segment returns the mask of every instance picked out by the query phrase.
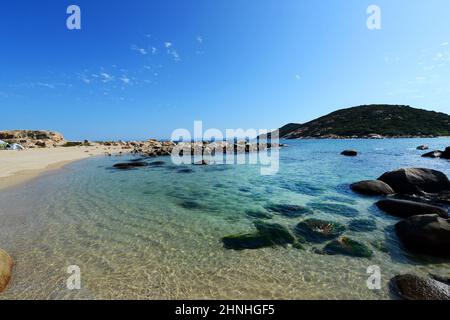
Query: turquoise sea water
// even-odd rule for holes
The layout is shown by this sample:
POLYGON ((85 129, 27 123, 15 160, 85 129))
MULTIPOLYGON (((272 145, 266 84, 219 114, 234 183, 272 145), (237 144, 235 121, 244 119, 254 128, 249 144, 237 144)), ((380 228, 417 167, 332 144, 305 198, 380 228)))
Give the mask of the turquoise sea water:
MULTIPOLYGON (((401 167, 423 167, 437 169, 450 175, 450 162, 443 160, 421 158, 416 146, 427 143, 434 150, 450 145, 450 139, 436 139, 360 140, 316 140, 286 141, 288 146, 280 151, 280 172, 272 176, 261 176, 259 165, 191 166, 182 168, 173 166, 169 157, 156 159, 166 162, 162 166, 126 171, 111 170, 111 165, 133 157, 98 157, 73 163, 58 171, 46 174, 24 185, 0 191, 0 247, 8 251, 16 262, 12 283, 0 299, 24 298, 29 299, 256 299, 391 299, 387 282, 396 274, 409 272, 421 275, 429 273, 448 274, 450 262, 411 255, 401 249, 392 227, 399 219, 388 216, 374 207, 375 199, 352 194, 348 187, 349 183, 379 177, 382 173, 401 167), (346 235, 369 246, 375 252, 371 259, 314 254, 314 248, 322 248, 321 244, 306 245, 305 251, 290 246, 238 251, 225 249, 221 241, 225 235, 253 231, 253 219, 246 215, 246 210, 264 210, 264 206, 272 203, 311 206, 318 203, 343 204, 358 210, 358 217, 376 220, 377 229, 370 232, 345 231, 346 235), (366 268, 376 264, 381 268, 382 290, 368 290, 366 268), (72 264, 81 268, 82 290, 66 289, 67 269, 72 264), (344 157, 338 154, 347 147, 357 149, 362 154, 355 158, 344 157)), ((347 224, 354 218, 317 211, 308 217, 322 218, 347 224)), ((277 215, 271 220, 292 229, 305 217, 289 218, 277 215)))

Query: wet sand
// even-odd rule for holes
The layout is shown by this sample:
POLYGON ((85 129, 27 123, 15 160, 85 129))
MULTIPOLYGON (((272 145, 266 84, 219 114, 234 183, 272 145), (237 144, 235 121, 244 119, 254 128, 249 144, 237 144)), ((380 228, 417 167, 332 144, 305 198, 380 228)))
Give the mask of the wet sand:
POLYGON ((126 153, 129 150, 124 150, 120 147, 96 145, 96 146, 62 147, 53 148, 29 149, 22 151, 0 151, 0 190, 9 187, 29 181, 44 172, 58 169, 71 162, 88 158, 93 156, 104 155, 105 153, 116 154, 120 152, 126 153))

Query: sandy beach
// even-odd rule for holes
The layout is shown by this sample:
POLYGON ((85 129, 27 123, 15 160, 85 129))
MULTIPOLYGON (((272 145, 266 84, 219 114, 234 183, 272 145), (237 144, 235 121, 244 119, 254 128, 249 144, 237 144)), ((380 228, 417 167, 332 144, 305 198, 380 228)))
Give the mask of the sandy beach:
POLYGON ((100 146, 92 146, 68 147, 29 149, 22 151, 0 151, 0 190, 12 186, 25 182, 36 177, 45 171, 58 169, 71 162, 94 156, 103 155, 106 153, 113 154, 117 154, 124 151, 121 147, 107 146, 100 146))

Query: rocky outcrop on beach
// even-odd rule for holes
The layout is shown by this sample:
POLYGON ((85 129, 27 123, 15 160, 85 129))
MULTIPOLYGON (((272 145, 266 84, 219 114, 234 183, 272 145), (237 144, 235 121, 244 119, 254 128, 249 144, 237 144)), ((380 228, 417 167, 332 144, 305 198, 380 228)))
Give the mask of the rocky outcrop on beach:
POLYGON ((130 142, 126 145, 132 147, 134 153, 152 157, 153 156, 170 155, 174 152, 182 156, 187 154, 199 156, 206 155, 213 156, 218 153, 229 154, 238 154, 262 151, 272 148, 279 148, 283 146, 282 144, 240 141, 230 142, 226 141, 212 142, 205 141, 191 142, 179 142, 165 141, 161 142, 156 140, 151 139, 146 142, 130 142))
POLYGON ((62 134, 54 131, 38 130, 12 130, 10 131, 0 131, 0 139, 8 143, 16 143, 21 145, 26 148, 37 148, 62 146, 66 142, 62 134))
POLYGON ((424 278, 409 274, 398 275, 391 279, 390 282, 391 291, 400 298, 407 300, 450 300, 450 289, 449 285, 430 277, 424 278))
POLYGON ((13 265, 13 261, 11 257, 4 251, 0 248, 0 293, 4 291, 6 288, 11 278, 13 265))

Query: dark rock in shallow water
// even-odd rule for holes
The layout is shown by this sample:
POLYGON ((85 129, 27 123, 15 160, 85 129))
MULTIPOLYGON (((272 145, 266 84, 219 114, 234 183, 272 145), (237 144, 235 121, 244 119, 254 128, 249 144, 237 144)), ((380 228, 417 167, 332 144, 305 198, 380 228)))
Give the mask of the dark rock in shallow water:
POLYGON ((138 167, 143 167, 148 166, 148 162, 136 161, 134 162, 122 163, 118 163, 113 165, 114 168, 123 170, 130 169, 138 167))
POLYGON ((312 202, 314 203, 309 203, 308 205, 315 210, 331 214, 335 214, 347 217, 354 217, 360 214, 359 213, 355 208, 340 204, 327 203, 321 202, 312 202))
POLYGON ((378 180, 368 180, 366 181, 362 181, 355 183, 351 184, 350 187, 353 191, 364 195, 373 196, 382 196, 391 195, 395 193, 395 191, 387 184, 382 181, 378 180))
POLYGON ((254 224, 258 232, 270 238, 273 243, 281 245, 290 243, 291 244, 295 242, 295 239, 291 233, 283 225, 277 224, 268 223, 261 221, 255 221, 254 224))
POLYGON ((247 249, 256 249, 278 245, 295 244, 295 239, 286 228, 278 224, 271 224, 256 220, 255 225, 257 232, 253 233, 242 234, 227 236, 221 239, 226 249, 242 250, 247 249))
POLYGON ((384 175, 377 179, 386 183, 393 188, 396 193, 401 194, 410 194, 408 195, 427 193, 437 193, 450 190, 450 181, 444 173, 435 170, 420 168, 404 168, 382 174, 384 175))
POLYGON ((200 209, 204 207, 199 203, 195 201, 191 200, 187 200, 179 203, 180 206, 186 209, 200 209))
POLYGON ((272 219, 273 217, 273 215, 267 212, 258 210, 249 210, 245 212, 248 217, 259 219, 272 219))
POLYGON ((327 221, 323 220, 315 219, 309 219, 299 223, 295 228, 295 232, 307 241, 316 243, 320 243, 329 240, 334 239, 338 237, 344 232, 346 228, 342 225, 336 222, 327 221))
POLYGON ((427 145, 421 145, 416 148, 418 150, 428 150, 429 148, 429 146, 427 145))
POLYGON ((385 199, 377 202, 376 204, 378 208, 387 213, 398 217, 405 218, 417 215, 421 215, 436 214, 444 218, 448 218, 448 213, 446 209, 436 206, 428 204, 406 200, 392 199, 385 199))
POLYGON ((436 150, 434 151, 433 151, 423 154, 422 157, 429 158, 440 158, 442 155, 442 151, 436 150))
POLYGON ((341 152, 341 155, 348 156, 357 156, 358 154, 359 153, 355 150, 345 150, 341 152))
POLYGON ((323 252, 330 255, 340 254, 355 257, 363 257, 368 258, 372 256, 373 252, 365 245, 356 241, 346 237, 341 238, 333 241, 329 243, 324 247, 323 252))
POLYGON ((313 213, 311 209, 301 206, 297 205, 283 204, 270 204, 264 207, 275 214, 279 214, 286 217, 294 218, 306 215, 311 214, 313 213))
POLYGON ((370 232, 376 230, 377 226, 375 221, 370 219, 358 219, 350 221, 349 226, 349 230, 356 232, 370 232))
POLYGON ((416 253, 419 253, 442 258, 450 258, 450 220, 441 218, 437 215, 423 215, 419 216, 414 216, 400 222, 395 225, 395 230, 403 245, 409 250, 416 253))
POLYGON ((390 287, 392 292, 401 298, 408 300, 450 300, 450 287, 446 284, 430 278, 423 278, 409 274, 404 275, 398 275, 390 280, 390 287))
POLYGON ((151 162, 147 165, 152 166, 161 166, 165 165, 165 162, 163 161, 155 161, 151 162))
POLYGON ((249 187, 243 186, 245 187, 241 187, 240 186, 239 191, 247 193, 251 192, 251 188, 249 187))
POLYGON ((386 242, 379 240, 375 240, 369 243, 375 248, 382 252, 388 253, 389 251, 388 247, 387 246, 386 242))
POLYGON ((257 249, 272 246, 270 239, 258 233, 251 234, 240 234, 227 236, 222 239, 223 244, 226 249, 242 250, 247 249, 257 249))
POLYGON ((176 171, 179 173, 192 173, 195 171, 189 168, 182 168, 176 171))

